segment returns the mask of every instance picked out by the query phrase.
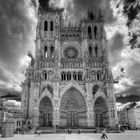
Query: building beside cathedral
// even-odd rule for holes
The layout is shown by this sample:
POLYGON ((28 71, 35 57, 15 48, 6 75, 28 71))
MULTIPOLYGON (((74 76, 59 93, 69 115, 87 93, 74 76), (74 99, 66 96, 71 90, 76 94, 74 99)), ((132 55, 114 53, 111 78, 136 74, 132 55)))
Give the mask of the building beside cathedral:
POLYGON ((101 13, 95 16, 92 12, 88 12, 87 18, 82 18, 79 25, 75 25, 71 24, 65 25, 65 21, 63 18, 63 9, 51 8, 43 8, 39 7, 37 15, 38 17, 38 21, 36 29, 35 54, 34 58, 30 55, 32 59, 31 63, 26 72, 26 78, 23 84, 22 99, 22 109, 24 117, 25 118, 31 121, 34 126, 45 127, 52 127, 57 125, 64 127, 105 127, 109 126, 114 127, 117 122, 117 116, 115 104, 115 99, 113 91, 113 86, 114 80, 109 66, 108 55, 108 49, 105 31, 104 28, 104 21, 101 13))

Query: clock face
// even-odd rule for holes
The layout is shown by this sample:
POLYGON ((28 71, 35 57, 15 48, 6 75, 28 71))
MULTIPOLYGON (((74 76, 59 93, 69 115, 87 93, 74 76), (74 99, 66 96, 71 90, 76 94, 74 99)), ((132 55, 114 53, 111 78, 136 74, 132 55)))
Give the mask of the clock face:
POLYGON ((64 55, 65 57, 70 59, 77 58, 79 53, 77 49, 77 48, 70 46, 72 47, 67 47, 64 51, 64 55))

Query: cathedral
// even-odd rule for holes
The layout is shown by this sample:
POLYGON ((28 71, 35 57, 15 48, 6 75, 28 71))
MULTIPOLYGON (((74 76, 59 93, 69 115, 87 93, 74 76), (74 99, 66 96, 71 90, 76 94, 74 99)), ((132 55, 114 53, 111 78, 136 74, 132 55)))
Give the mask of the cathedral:
POLYGON ((86 128, 91 127, 114 127, 117 123, 117 114, 115 104, 115 100, 113 88, 114 81, 109 64, 108 55, 108 48, 104 26, 104 20, 101 12, 95 15, 90 11, 87 12, 87 16, 81 19, 79 24, 65 24, 65 21, 63 17, 63 9, 50 7, 44 8, 40 7, 38 8, 37 17, 38 20, 36 28, 35 53, 34 58, 30 53, 31 62, 26 71, 25 80, 22 85, 22 110, 24 118, 30 121, 35 127, 53 127, 57 126, 66 127, 74 127, 78 128, 82 127, 86 128))

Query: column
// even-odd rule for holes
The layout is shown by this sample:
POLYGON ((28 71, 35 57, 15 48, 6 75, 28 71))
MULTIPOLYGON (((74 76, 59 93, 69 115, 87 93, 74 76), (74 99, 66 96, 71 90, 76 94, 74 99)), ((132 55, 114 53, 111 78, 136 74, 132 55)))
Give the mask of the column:
POLYGON ((38 127, 39 125, 39 111, 38 110, 34 110, 34 116, 33 114, 32 124, 35 126, 33 127, 38 127))
POLYGON ((53 102, 54 106, 53 117, 53 126, 59 125, 59 99, 57 98, 56 99, 55 98, 53 102))
POLYGON ((92 101, 91 100, 87 100, 87 126, 95 126, 95 116, 94 118, 95 115, 94 114, 92 101))

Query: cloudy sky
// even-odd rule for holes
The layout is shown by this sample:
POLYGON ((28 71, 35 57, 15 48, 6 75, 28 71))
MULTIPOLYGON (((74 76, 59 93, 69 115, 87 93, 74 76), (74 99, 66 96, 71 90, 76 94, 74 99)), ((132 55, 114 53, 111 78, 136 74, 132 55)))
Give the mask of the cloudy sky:
POLYGON ((27 67, 31 59, 27 55, 28 51, 33 51, 34 47, 35 33, 35 29, 37 21, 36 14, 36 10, 39 4, 46 7, 48 1, 51 6, 65 8, 65 19, 75 22, 79 22, 80 16, 85 16, 88 9, 92 9, 95 14, 98 14, 99 9, 102 9, 103 14, 105 21, 105 27, 108 43, 110 65, 113 73, 114 79, 119 82, 115 86, 115 94, 119 95, 118 99, 122 102, 124 102, 123 98, 128 99, 128 101, 140 99, 140 35, 140 0, 49 0, 51 1, 45 0, 0 0, 0 89, 7 89, 11 91, 21 91, 21 84, 24 80, 24 74, 27 67))

